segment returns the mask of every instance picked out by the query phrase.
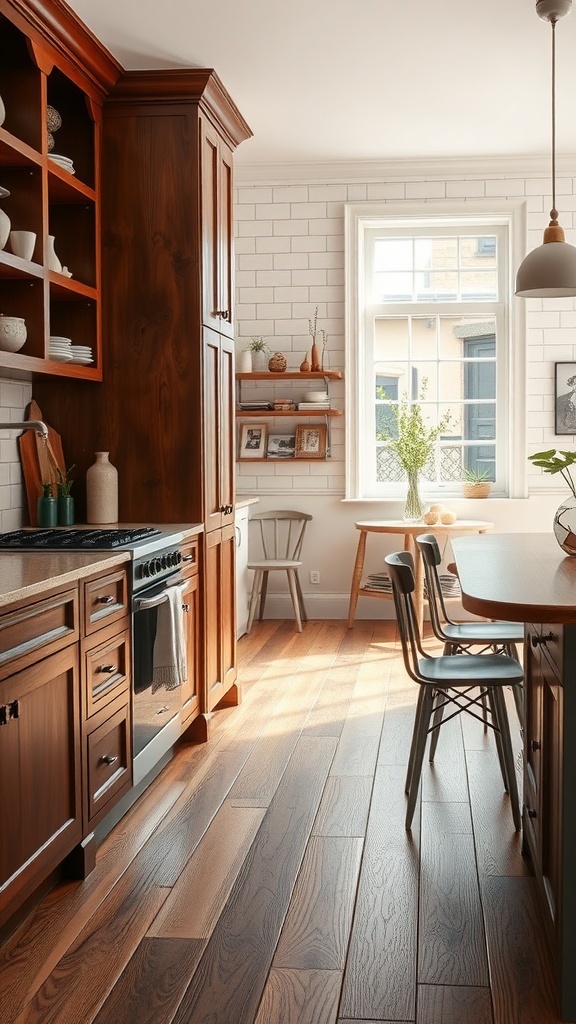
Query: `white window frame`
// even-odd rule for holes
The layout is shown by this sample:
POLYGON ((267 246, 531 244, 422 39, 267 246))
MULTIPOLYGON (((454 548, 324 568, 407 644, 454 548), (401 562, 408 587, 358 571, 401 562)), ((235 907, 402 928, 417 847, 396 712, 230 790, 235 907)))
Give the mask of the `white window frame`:
MULTIPOLYGON (((345 205, 346 336, 345 380, 347 421, 346 438, 346 501, 396 500, 404 496, 405 488, 387 485, 385 494, 367 493, 363 470, 362 450, 367 440, 364 426, 372 418, 366 413, 367 396, 374 392, 364 386, 367 367, 365 356, 367 312, 364 291, 364 275, 367 233, 383 224, 390 228, 407 227, 424 235, 428 229, 447 227, 490 231, 495 224, 504 227, 508 242, 498 256, 505 261, 507 296, 504 324, 504 353, 499 353, 497 408, 500 436, 507 441, 500 488, 492 492, 493 497, 525 497, 527 493, 526 459, 518 458, 518 452, 525 449, 526 383, 525 345, 520 342, 525 334, 524 304, 514 298, 513 273, 525 253, 526 202, 484 200, 459 203, 443 202, 390 204, 386 203, 360 203, 345 205)), ((437 496, 444 499, 461 496, 461 492, 443 490, 437 496)), ((434 304, 434 313, 450 312, 449 304, 434 304)), ((420 311, 420 305, 406 304, 406 311, 415 314, 420 311)), ((487 314, 491 305, 478 303, 487 314)), ((402 308, 395 304, 394 313, 402 308)), ((423 313, 429 307, 422 304, 423 313)))

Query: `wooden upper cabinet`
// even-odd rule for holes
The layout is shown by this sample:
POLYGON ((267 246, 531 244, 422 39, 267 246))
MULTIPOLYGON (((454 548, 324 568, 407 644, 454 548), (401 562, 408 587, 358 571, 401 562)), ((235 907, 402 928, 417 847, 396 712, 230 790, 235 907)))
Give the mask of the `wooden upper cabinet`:
POLYGON ((24 346, 17 352, 0 351, 0 369, 100 380, 102 376, 100 309, 100 203, 99 190, 102 97, 118 75, 121 68, 93 38, 70 10, 44 0, 33 0, 25 5, 14 0, 0 0, 0 91, 7 115, 0 129, 0 185, 10 193, 0 199, 1 207, 10 220, 11 229, 32 232, 36 237, 31 259, 13 252, 9 239, 0 251, 0 308, 3 313, 25 319, 27 335, 24 346), (50 336, 70 339, 72 344, 92 351, 92 361, 69 351, 66 358, 55 358, 51 351, 50 336), (55 111, 56 122, 49 131, 48 118, 55 111))
POLYGON ((233 324, 233 182, 232 151, 220 137, 208 119, 202 117, 200 123, 202 208, 203 276, 202 297, 203 301, 202 316, 204 324, 232 338, 234 329, 233 324))

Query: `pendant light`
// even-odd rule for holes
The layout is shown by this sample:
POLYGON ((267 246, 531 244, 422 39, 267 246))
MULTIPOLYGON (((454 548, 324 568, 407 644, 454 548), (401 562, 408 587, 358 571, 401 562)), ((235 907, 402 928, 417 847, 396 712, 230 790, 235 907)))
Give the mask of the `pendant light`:
POLYGON ((536 13, 551 24, 552 36, 552 208, 550 212, 550 223, 544 232, 543 244, 530 252, 525 258, 518 269, 516 281, 516 295, 523 297, 563 297, 576 295, 576 247, 565 242, 564 232, 558 223, 558 213, 556 209, 555 100, 555 30, 556 22, 571 10, 572 0, 536 0, 536 13))

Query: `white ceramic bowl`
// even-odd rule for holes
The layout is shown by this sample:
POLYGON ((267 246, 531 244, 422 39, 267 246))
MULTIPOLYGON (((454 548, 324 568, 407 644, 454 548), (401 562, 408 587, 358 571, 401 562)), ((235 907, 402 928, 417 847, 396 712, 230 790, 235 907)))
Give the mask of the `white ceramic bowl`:
POLYGON ((328 396, 327 391, 309 391, 304 393, 303 400, 307 402, 319 402, 327 400, 328 396))
POLYGON ((15 352, 19 351, 26 342, 27 332, 25 320, 22 318, 0 315, 0 350, 4 351, 15 352))

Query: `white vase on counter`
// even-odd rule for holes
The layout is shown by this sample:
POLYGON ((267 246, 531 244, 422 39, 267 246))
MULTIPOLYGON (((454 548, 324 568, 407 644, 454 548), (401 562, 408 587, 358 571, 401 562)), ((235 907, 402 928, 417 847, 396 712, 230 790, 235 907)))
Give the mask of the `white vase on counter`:
POLYGON ((96 462, 87 470, 86 477, 87 503, 87 524, 108 524, 118 522, 118 473, 116 468, 109 462, 109 452, 95 452, 96 462))

